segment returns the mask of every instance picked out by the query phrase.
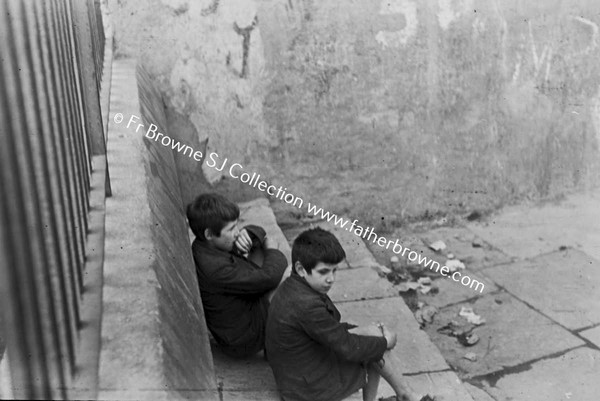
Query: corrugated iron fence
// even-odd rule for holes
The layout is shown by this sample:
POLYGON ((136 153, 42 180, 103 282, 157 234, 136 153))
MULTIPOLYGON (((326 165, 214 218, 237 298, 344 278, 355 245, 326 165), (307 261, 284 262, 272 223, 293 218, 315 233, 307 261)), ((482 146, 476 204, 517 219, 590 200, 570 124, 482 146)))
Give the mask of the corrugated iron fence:
POLYGON ((76 370, 81 329, 81 307, 86 271, 86 244, 90 207, 90 184, 93 171, 93 156, 105 154, 106 145, 101 115, 99 96, 104 50, 104 33, 98 4, 91 0, 0 0, 0 7, 0 270, 0 304, 15 398, 69 398, 76 370))

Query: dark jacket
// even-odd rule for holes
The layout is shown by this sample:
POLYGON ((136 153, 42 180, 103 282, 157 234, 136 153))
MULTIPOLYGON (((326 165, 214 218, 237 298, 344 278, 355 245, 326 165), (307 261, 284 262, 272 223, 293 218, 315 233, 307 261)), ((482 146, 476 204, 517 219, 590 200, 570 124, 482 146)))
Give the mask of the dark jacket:
POLYGON ((385 338, 354 335, 347 331, 353 326, 340 322, 340 314, 329 297, 312 289, 306 280, 296 274, 292 274, 279 288, 271 302, 266 329, 266 349, 269 362, 273 370, 279 391, 286 400, 313 401, 330 401, 339 399, 351 389, 357 390, 365 385, 365 370, 362 363, 380 360, 387 347, 385 338))
POLYGON ((193 256, 195 261, 202 301, 207 325, 213 336, 224 352, 236 357, 242 357, 254 354, 264 348, 265 328, 269 302, 264 294, 278 286, 287 265, 287 260, 279 250, 265 248, 263 265, 259 266, 238 255, 210 247, 207 243, 196 239, 192 245, 193 256))

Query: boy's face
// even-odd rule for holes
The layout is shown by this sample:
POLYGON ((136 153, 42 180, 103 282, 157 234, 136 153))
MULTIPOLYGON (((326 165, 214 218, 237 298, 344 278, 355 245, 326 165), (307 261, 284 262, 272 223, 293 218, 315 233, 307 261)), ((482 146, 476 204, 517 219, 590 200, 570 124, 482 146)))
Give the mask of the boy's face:
POLYGON ((338 264, 327 264, 320 261, 312 270, 310 274, 308 273, 302 268, 298 270, 299 274, 306 279, 311 288, 323 294, 327 294, 335 282, 335 275, 338 268, 338 264))
POLYGON ((238 225, 238 221, 236 220, 226 224, 222 229, 220 235, 218 237, 213 234, 206 236, 209 243, 216 248, 227 252, 233 251, 234 243, 239 233, 238 225))

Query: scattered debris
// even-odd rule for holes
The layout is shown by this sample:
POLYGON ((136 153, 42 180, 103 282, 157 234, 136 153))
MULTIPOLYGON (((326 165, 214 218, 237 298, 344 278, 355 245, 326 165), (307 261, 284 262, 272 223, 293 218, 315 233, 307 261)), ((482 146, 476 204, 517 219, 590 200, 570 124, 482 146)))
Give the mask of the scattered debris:
POLYGON ((473 352, 467 352, 463 357, 463 358, 468 360, 472 362, 478 361, 477 360, 477 354, 473 352))
POLYGON ((405 283, 400 283, 398 287, 400 293, 401 292, 406 292, 410 290, 416 290, 420 288, 422 286, 417 282, 403 282, 405 283))
POLYGON ((432 281, 430 277, 422 277, 418 279, 417 282, 422 285, 431 285, 432 283, 432 281))
POLYGON ((448 259, 454 259, 455 257, 456 256, 452 253, 448 253, 447 256, 448 259))
POLYGON ((415 317, 417 321, 421 327, 425 326, 428 323, 432 323, 434 315, 439 311, 435 306, 427 305, 420 303, 419 308, 415 313, 415 317))
POLYGON ((418 296, 416 290, 409 290, 405 292, 399 292, 399 294, 403 299, 408 307, 413 313, 417 310, 419 309, 418 302, 418 296))
POLYGON ((387 267, 382 265, 377 264, 372 267, 377 271, 377 272, 380 277, 386 276, 392 272, 392 270, 391 269, 387 267))
POLYGON ((477 248, 479 248, 483 246, 483 245, 482 241, 477 238, 475 238, 472 242, 472 247, 477 248))
POLYGON ((476 325, 480 325, 485 324, 486 320, 480 316, 474 313, 473 309, 470 307, 462 307, 460 311, 459 312, 459 316, 464 317, 468 322, 473 324, 476 325))
POLYGON ((433 397, 428 394, 424 396, 419 400, 422 401, 436 401, 436 397, 434 395, 433 397))
POLYGON ((460 344, 464 346, 470 346, 474 345, 479 342, 479 336, 476 335, 478 334, 472 333, 464 333, 457 336, 457 339, 460 344))
POLYGON ((469 221, 474 221, 479 219, 482 217, 481 213, 477 211, 473 211, 473 212, 469 214, 466 218, 469 221))
POLYGON ((460 269, 461 270, 466 268, 465 264, 458 259, 448 259, 445 264, 448 268, 449 268, 450 272, 454 272, 460 269))
POLYGON ((562 245, 559 247, 559 251, 566 251, 568 248, 568 246, 562 245))
POLYGON ((446 245, 443 241, 439 240, 430 244, 429 247, 433 250, 437 252, 440 252, 446 249, 446 245))

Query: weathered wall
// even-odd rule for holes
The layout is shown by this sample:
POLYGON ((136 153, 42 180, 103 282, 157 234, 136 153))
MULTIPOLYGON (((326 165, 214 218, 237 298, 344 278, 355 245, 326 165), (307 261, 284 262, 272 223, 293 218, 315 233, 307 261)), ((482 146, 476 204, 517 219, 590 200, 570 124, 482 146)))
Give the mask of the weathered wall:
MULTIPOLYGON (((257 17, 257 3, 253 0, 204 0, 198 1, 154 0, 130 1, 109 1, 109 7, 112 11, 111 17, 117 27, 115 37, 116 53, 140 57, 141 62, 155 78, 166 95, 166 104, 171 114, 177 113, 194 128, 200 144, 208 140, 208 149, 242 163, 251 163, 250 155, 264 154, 267 141, 262 113, 262 103, 264 87, 264 60, 260 29, 257 17)), ((220 176, 214 169, 205 169, 208 179, 213 181, 220 176)), ((189 175, 196 166, 188 166, 189 175)), ((190 198, 184 193, 184 201, 190 198)))
MULTIPOLYGON (((161 338, 164 345, 163 361, 165 374, 170 388, 186 397, 197 398, 204 395, 202 391, 216 390, 216 381, 209 343, 209 336, 204 317, 194 263, 192 259, 186 218, 179 189, 179 182, 173 152, 169 149, 144 139, 146 150, 145 156, 146 182, 152 222, 151 226, 153 245, 156 251, 156 259, 153 265, 159 284, 159 317, 161 324, 161 338)), ((151 122, 165 128, 164 133, 168 136, 167 119, 164 112, 161 94, 153 85, 152 79, 144 68, 140 67, 137 74, 138 86, 142 116, 148 127, 151 122)))
POLYGON ((554 197, 566 191, 581 190, 598 183, 598 131, 593 124, 598 120, 598 95, 600 80, 596 67, 600 61, 598 34, 600 3, 587 0, 554 0, 550 2, 450 0, 395 0, 307 2, 308 16, 276 68, 265 99, 264 110, 267 126, 276 129, 282 157, 272 161, 285 181, 294 183, 295 191, 333 210, 350 213, 381 227, 411 218, 439 217, 447 213, 465 214, 473 210, 487 210, 518 200, 554 197))
MULTIPOLYGON (((251 166, 270 178, 292 189, 295 194, 329 209, 379 225, 379 229, 410 219, 489 210, 514 201, 552 198, 568 191, 584 189, 597 184, 600 93, 598 32, 600 4, 594 0, 508 1, 466 0, 339 0, 322 2, 311 0, 210 0, 200 1, 174 0, 112 1, 117 30, 117 52, 139 55, 166 93, 167 106, 189 120, 197 132, 190 135, 225 157, 251 166), (251 27, 246 75, 242 78, 243 38, 233 28, 234 22, 240 27, 251 27)), ((193 186, 194 172, 186 177, 193 186)))

